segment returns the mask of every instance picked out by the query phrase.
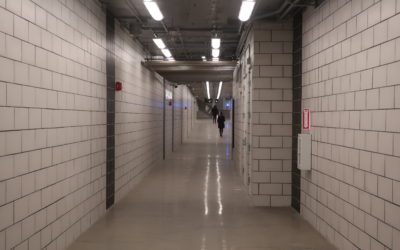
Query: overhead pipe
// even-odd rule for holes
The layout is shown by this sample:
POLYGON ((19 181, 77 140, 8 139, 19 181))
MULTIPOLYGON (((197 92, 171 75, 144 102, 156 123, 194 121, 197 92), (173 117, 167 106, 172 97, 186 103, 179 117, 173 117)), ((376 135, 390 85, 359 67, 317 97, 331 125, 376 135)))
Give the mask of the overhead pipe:
POLYGON ((133 5, 135 4, 130 1, 132 0, 125 0, 126 4, 132 9, 134 10, 135 14, 135 16, 134 16, 140 23, 142 26, 144 23, 142 19, 141 19, 138 11, 135 5, 133 5))
MULTIPOLYGON (((141 19, 138 11, 135 5, 130 1, 132 0, 125 0, 125 2, 130 9, 133 10, 135 18, 138 20, 142 27, 144 24, 143 20, 141 19)), ((144 44, 138 40, 138 41, 143 47, 148 54, 151 54, 144 44)), ((155 32, 152 30, 151 30, 155 36, 157 36, 155 32)))
MULTIPOLYGON (((291 2, 289 7, 281 14, 279 18, 280 20, 284 18, 285 18, 286 15, 295 7, 299 6, 299 2, 302 0, 293 0, 295 1, 291 2)), ((305 5, 300 5, 303 6, 305 5)))
POLYGON ((169 31, 165 23, 163 22, 165 21, 161 21, 162 26, 163 26, 164 30, 168 35, 169 31))
MULTIPOLYGON (((217 30, 206 27, 202 27, 200 28, 179 28, 181 32, 207 32, 211 33, 215 31, 221 34, 222 30, 217 30)), ((141 27, 144 30, 151 30, 149 29, 157 30, 162 29, 158 27, 148 26, 145 25, 141 27)), ((230 28, 228 29, 224 29, 223 32, 226 33, 237 33, 237 32, 236 28, 230 28)), ((178 27, 169 27, 169 29, 174 30, 178 28, 178 27)), ((128 19, 128 17, 117 17, 123 19, 128 19)), ((133 17, 129 18, 132 19, 132 18, 133 17)))
POLYGON ((291 2, 290 0, 285 0, 281 5, 279 9, 274 11, 257 16, 250 19, 250 24, 254 22, 255 21, 262 19, 267 18, 274 16, 276 16, 283 12, 286 8, 291 2))
POLYGON ((177 28, 178 35, 183 48, 185 52, 185 56, 188 57, 189 57, 188 54, 187 50, 185 46, 185 43, 184 43, 182 34, 179 28, 177 28))

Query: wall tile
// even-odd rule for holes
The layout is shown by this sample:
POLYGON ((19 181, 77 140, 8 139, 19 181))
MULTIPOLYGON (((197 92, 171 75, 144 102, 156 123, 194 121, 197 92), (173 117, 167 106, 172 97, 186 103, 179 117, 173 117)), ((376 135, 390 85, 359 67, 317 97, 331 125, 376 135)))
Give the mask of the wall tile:
POLYGON ((2 8, 0 10, 0 31, 5 33, 8 34, 13 35, 13 29, 14 25, 13 18, 13 14, 10 12, 2 8))
POLYGON ((282 189, 282 184, 260 184, 259 187, 260 194, 262 194, 277 195, 282 194, 283 190, 282 189))
POLYGON ((379 105, 381 109, 393 109, 395 105, 395 91, 394 87, 391 87, 387 88, 381 88, 380 91, 380 105, 379 105))
POLYGON ((13 130, 14 128, 14 108, 4 107, 0 107, 0 117, 2 117, 2 119, 0 121, 0 130, 13 130))
POLYGON ((18 38, 22 40, 28 40, 28 21, 25 20, 17 16, 14 16, 14 35, 18 38))
POLYGON ((397 27, 400 25, 400 17, 399 15, 395 15, 397 16, 391 17, 388 21, 388 39, 391 39, 396 38, 400 36, 400 32, 397 27))
POLYGON ((388 22, 386 21, 384 22, 382 22, 375 26, 374 27, 374 43, 375 45, 380 44, 387 41, 388 39, 388 22))
POLYGON ((28 109, 22 108, 16 108, 15 111, 15 129, 21 130, 22 129, 28 129, 28 109))
POLYGON ((400 110, 390 110, 388 111, 387 112, 387 117, 386 126, 386 130, 392 132, 400 132, 400 119, 399 114, 400 116, 400 110))
POLYGON ((378 2, 367 10, 368 16, 368 26, 371 26, 377 24, 381 19, 380 6, 380 2, 378 2))
POLYGON ((283 44, 279 42, 261 42, 260 45, 260 53, 283 53, 283 44))
POLYGON ((387 156, 385 158, 385 176, 392 179, 399 181, 400 181, 400 170, 398 167, 400 163, 400 158, 397 157, 387 156))
POLYGON ((0 58, 0 79, 1 81, 12 82, 14 78, 14 66, 13 61, 6 58, 0 58))
POLYGON ((9 202, 13 201, 17 199, 22 196, 21 187, 22 187, 21 178, 19 177, 15 177, 17 178, 10 179, 6 181, 6 187, 7 191, 6 196, 6 201, 9 202))

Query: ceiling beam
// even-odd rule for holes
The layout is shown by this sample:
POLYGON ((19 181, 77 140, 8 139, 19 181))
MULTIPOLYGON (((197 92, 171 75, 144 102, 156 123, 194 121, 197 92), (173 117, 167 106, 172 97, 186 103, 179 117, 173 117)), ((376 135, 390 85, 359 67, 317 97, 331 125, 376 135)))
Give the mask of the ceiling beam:
POLYGON ((204 62, 202 61, 163 61, 156 60, 152 61, 147 61, 143 62, 144 66, 158 73, 164 77, 171 81, 180 82, 188 82, 215 81, 228 81, 232 80, 233 76, 233 72, 237 64, 237 61, 219 61, 215 62, 209 61, 204 62))

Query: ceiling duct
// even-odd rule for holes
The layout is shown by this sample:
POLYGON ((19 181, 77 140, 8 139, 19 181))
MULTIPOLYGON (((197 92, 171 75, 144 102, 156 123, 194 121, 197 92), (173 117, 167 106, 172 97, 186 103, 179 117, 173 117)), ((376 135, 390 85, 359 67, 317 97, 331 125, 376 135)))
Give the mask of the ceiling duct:
POLYGON ((130 34, 134 37, 136 38, 139 37, 142 33, 142 29, 140 25, 141 24, 134 23, 130 23, 129 25, 129 29, 128 29, 130 34))

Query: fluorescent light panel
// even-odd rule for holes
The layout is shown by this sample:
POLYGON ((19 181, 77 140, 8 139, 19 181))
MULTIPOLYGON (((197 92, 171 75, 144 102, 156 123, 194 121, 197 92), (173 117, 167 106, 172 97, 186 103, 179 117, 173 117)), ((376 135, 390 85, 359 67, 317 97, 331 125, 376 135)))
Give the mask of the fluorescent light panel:
POLYGON ((148 11, 154 20, 159 21, 163 20, 164 17, 162 13, 159 8, 158 4, 155 2, 151 0, 144 0, 143 2, 148 11))
POLYGON ((255 6, 255 0, 244 0, 242 3, 240 10, 239 17, 239 19, 243 22, 248 21, 252 13, 255 6))
POLYGON ((219 49, 221 44, 221 39, 219 38, 212 38, 211 40, 211 44, 213 49, 219 49))
POLYGON ((223 82, 221 81, 220 80, 218 91, 217 99, 221 98, 220 97, 221 92, 222 88, 222 86, 223 82))
POLYGON ((162 39, 160 38, 154 38, 153 41, 155 43, 159 49, 165 49, 166 47, 166 46, 162 39))
POLYGON ((218 49, 212 49, 212 55, 215 59, 215 57, 219 57, 220 53, 220 50, 218 49))
POLYGON ((208 98, 209 100, 210 98, 210 92, 209 81, 206 81, 207 94, 208 98))
POLYGON ((168 50, 170 49, 163 49, 161 50, 165 57, 168 58, 172 57, 172 55, 170 51, 168 50))

